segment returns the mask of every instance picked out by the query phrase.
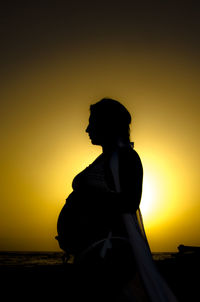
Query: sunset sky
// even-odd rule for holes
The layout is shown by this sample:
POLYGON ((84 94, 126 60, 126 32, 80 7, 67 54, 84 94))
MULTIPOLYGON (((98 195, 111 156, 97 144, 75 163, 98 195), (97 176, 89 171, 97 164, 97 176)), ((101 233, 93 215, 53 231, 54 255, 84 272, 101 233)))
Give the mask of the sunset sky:
POLYGON ((1 46, 0 50, 1 138, 0 157, 1 167, 0 220, 0 250, 60 250, 55 239, 57 218, 66 198, 72 190, 71 184, 74 176, 94 160, 101 152, 101 147, 91 145, 85 130, 89 116, 89 105, 104 97, 109 97, 121 101, 132 114, 131 138, 142 160, 144 171, 143 195, 141 205, 146 231, 152 251, 176 251, 179 244, 200 245, 200 187, 199 183, 200 153, 200 119, 200 9, 194 1, 150 1, 146 3, 142 1, 64 1, 8 1, 6 5, 1 4, 0 15, 0 28, 1 46))

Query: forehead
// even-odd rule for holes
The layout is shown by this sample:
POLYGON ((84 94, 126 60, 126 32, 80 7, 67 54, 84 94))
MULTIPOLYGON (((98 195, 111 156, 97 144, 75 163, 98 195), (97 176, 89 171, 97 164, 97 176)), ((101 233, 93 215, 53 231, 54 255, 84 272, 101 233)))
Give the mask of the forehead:
POLYGON ((90 123, 94 123, 95 121, 95 123, 100 121, 101 117, 100 119, 100 116, 95 113, 92 112, 89 117, 89 121, 90 123))

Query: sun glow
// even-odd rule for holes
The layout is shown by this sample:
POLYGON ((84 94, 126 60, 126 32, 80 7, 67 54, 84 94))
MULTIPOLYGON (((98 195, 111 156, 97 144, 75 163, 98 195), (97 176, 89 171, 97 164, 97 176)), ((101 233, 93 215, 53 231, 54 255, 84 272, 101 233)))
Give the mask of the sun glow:
POLYGON ((161 157, 157 156, 144 156, 144 161, 143 165, 144 171, 143 184, 142 197, 140 207, 145 223, 149 227, 150 227, 156 224, 159 225, 163 223, 162 220, 165 215, 170 211, 171 205, 171 196, 170 191, 172 194, 172 186, 170 182, 170 178, 172 180, 171 174, 170 167, 163 162, 161 157))
POLYGON ((144 179, 143 184, 143 188, 141 204, 141 209, 142 213, 146 219, 152 215, 153 209, 155 205, 156 197, 156 191, 155 182, 153 178, 150 178, 150 176, 146 176, 144 179))

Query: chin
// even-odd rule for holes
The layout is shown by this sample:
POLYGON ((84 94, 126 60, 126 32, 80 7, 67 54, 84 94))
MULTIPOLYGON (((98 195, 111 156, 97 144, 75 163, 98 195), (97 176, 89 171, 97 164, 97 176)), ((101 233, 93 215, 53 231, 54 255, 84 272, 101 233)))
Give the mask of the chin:
POLYGON ((101 145, 101 143, 97 140, 93 138, 89 138, 91 139, 91 143, 94 145, 101 145))
POLYGON ((101 145, 99 143, 93 140, 90 142, 94 145, 101 145))

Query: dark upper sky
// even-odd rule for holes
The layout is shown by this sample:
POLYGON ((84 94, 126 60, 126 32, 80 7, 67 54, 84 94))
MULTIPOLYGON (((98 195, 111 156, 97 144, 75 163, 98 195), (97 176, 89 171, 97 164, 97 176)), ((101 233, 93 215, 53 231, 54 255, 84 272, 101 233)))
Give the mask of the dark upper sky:
POLYGON ((144 47, 154 48, 159 47, 173 48, 173 47, 182 49, 182 51, 198 53, 200 44, 199 38, 200 22, 200 13, 198 1, 128 1, 123 1, 7 1, 1 2, 0 14, 1 22, 1 64, 5 67, 9 65, 13 66, 14 63, 23 61, 44 53, 48 55, 51 51, 60 50, 70 52, 87 47, 89 42, 94 46, 103 48, 114 46, 116 42, 137 48, 144 47))

